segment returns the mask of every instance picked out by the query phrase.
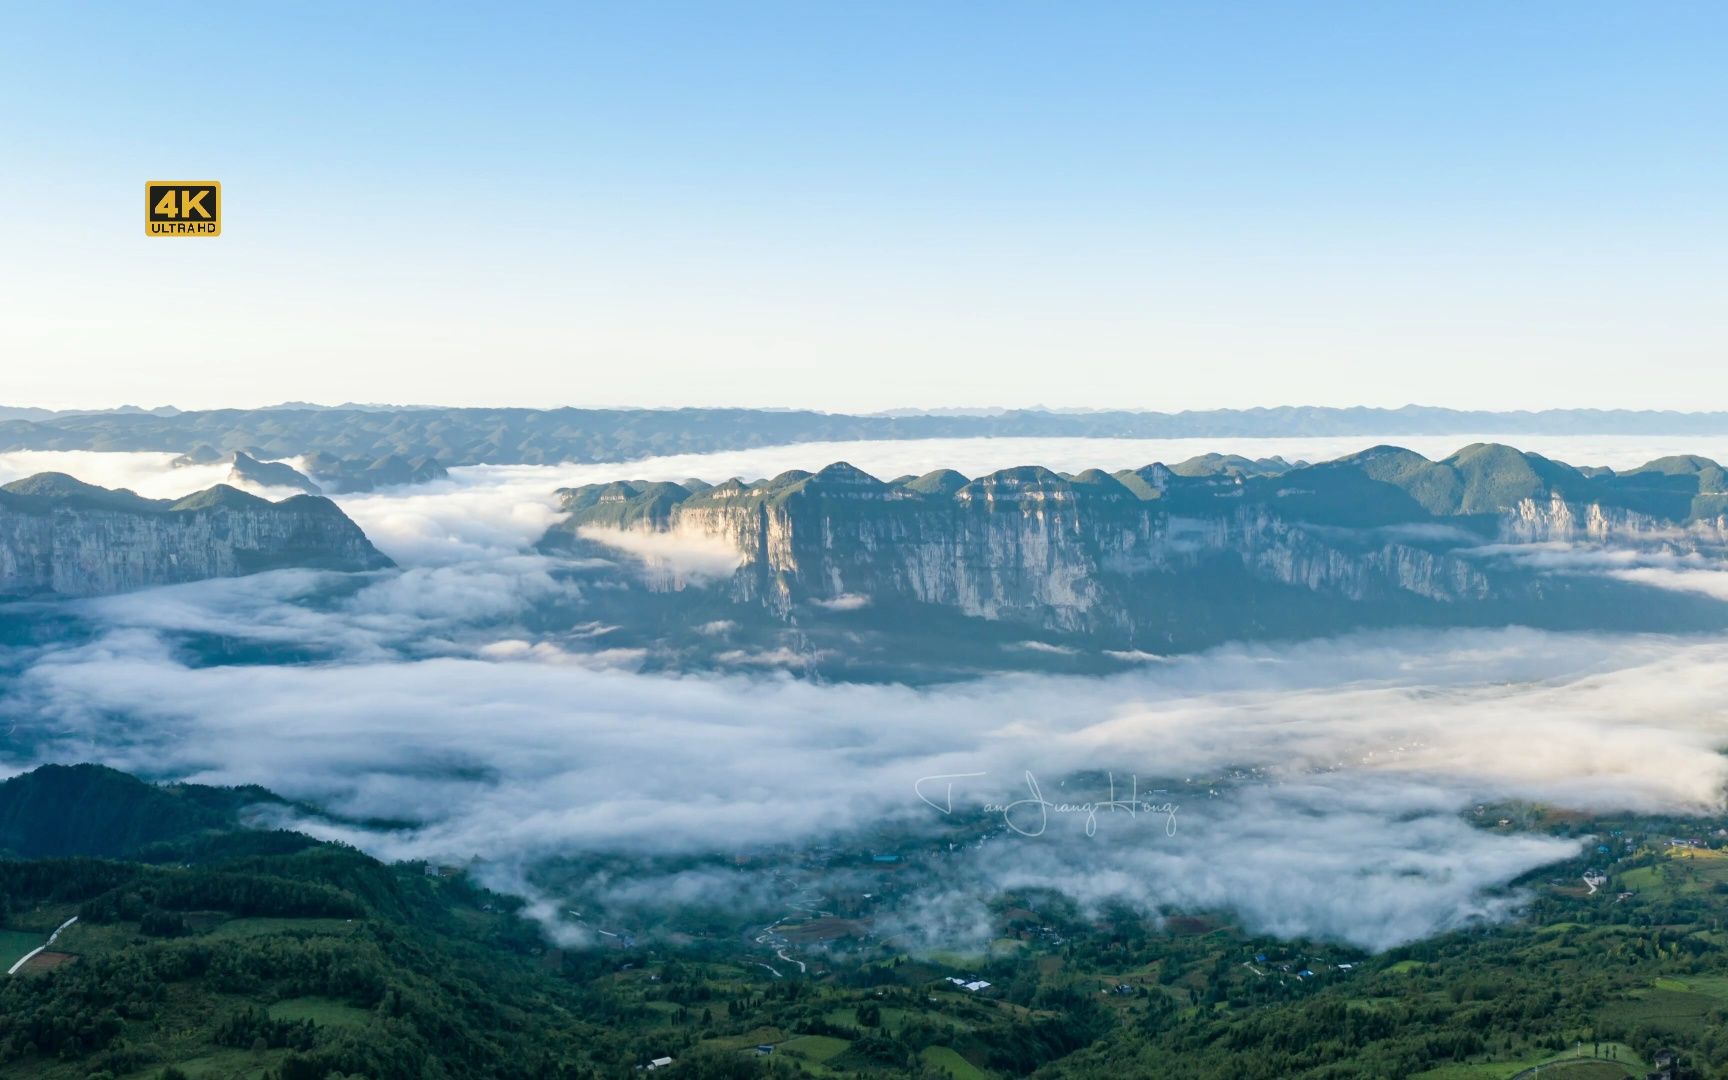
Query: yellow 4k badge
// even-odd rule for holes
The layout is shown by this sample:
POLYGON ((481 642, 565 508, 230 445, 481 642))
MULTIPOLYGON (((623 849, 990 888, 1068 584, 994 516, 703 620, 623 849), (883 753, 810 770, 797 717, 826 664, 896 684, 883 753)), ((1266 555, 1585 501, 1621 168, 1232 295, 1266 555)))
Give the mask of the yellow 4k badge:
POLYGON ((146 234, 153 236, 218 236, 221 231, 221 183, 212 181, 149 181, 146 188, 146 234))

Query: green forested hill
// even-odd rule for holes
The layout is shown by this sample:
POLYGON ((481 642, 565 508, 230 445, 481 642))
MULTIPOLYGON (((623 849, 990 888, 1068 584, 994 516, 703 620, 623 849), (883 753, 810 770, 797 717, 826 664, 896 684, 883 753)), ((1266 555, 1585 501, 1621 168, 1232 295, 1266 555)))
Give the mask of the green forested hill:
MULTIPOLYGON (((480 890, 454 869, 382 863, 354 850, 289 833, 231 829, 232 811, 266 792, 187 787, 155 788, 104 769, 43 769, 0 785, 14 835, 25 849, 111 846, 98 813, 79 813, 38 837, 31 808, 99 807, 123 816, 189 805, 183 837, 136 844, 128 862, 68 856, 0 861, 0 971, 59 932, 50 946, 0 983, 0 1076, 42 1080, 532 1078, 634 1078, 651 1059, 672 1057, 671 1080, 762 1076, 976 1078, 1028 1075, 1085 1080, 1123 1077, 1504 1080, 1542 1063, 1544 1076, 1639 1077, 1659 1049, 1677 1048, 1687 1078, 1728 1076, 1728 938, 1728 850, 1667 844, 1683 822, 1629 819, 1586 822, 1520 813, 1536 830, 1617 836, 1615 854, 1584 855, 1521 881, 1528 913, 1514 923, 1480 926, 1372 956, 1321 942, 1283 942, 1247 935, 1217 912, 1081 911, 1055 894, 1025 891, 996 901, 997 939, 977 954, 934 953, 870 933, 867 920, 780 921, 778 947, 806 960, 802 971, 754 941, 760 924, 683 921, 676 912, 608 943, 564 951, 550 946, 513 900, 480 890), (1586 867, 1607 875, 1594 890, 1579 881, 1586 867)), ((890 891, 916 869, 875 870, 890 891)), ((773 872, 795 872, 805 861, 790 852, 773 872)))
POLYGON ((113 857, 131 855, 150 844, 190 838, 202 832, 237 827, 236 812, 243 805, 280 800, 262 789, 226 789, 188 785, 157 787, 110 768, 82 764, 69 766, 47 765, 0 785, 0 854, 28 858, 71 855, 113 857))
POLYGON ((191 1076, 517 1077, 589 1075, 592 1025, 580 1017, 580 992, 540 970, 545 954, 534 928, 514 915, 515 904, 452 879, 428 877, 419 866, 388 866, 347 848, 287 833, 235 831, 237 808, 272 796, 257 789, 155 787, 105 768, 48 766, 0 785, 0 818, 11 850, 31 854, 129 854, 148 861, 115 862, 76 856, 0 862, 0 945, 20 954, 71 919, 49 950, 0 983, 0 1075, 22 1077, 155 1076, 171 1065, 191 1076))

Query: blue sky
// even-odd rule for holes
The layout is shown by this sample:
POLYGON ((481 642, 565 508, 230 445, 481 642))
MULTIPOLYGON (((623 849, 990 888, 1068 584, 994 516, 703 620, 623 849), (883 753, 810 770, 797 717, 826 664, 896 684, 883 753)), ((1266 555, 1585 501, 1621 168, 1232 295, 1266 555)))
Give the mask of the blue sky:
POLYGON ((1728 64, 1728 9, 1717 4, 1437 3, 1415 4, 895 3, 523 5, 7 5, 0 23, 0 204, 11 209, 0 251, 0 404, 243 406, 292 398, 490 404, 750 404, 851 409, 969 404, 1178 408, 1289 403, 1728 408, 1728 64), (226 231, 215 240, 151 240, 140 222, 144 180, 222 180, 226 231))

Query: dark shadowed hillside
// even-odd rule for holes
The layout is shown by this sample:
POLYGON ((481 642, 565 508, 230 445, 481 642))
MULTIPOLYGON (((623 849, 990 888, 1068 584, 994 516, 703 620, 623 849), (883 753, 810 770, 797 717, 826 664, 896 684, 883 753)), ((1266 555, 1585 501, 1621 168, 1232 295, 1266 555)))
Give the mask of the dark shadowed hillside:
POLYGON ((239 810, 246 806, 279 799, 260 788, 225 789, 193 785, 157 786, 103 766, 81 764, 68 766, 48 765, 0 783, 0 855, 31 858, 70 856, 120 857, 134 854, 151 845, 187 839, 202 833, 237 828, 239 810))

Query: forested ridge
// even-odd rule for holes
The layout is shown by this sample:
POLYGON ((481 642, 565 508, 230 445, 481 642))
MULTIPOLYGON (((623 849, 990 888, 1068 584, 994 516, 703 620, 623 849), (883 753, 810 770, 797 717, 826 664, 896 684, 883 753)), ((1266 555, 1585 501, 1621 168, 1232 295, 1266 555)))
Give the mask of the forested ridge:
POLYGON ((1371 956, 1329 943, 1258 939, 1218 915, 1195 911, 1152 920, 1127 909, 1082 910, 1054 893, 1024 892, 996 901, 997 941, 979 955, 929 953, 840 920, 780 928, 809 966, 772 965, 748 928, 680 922, 677 912, 584 948, 554 948, 516 900, 478 887, 465 867, 387 864, 343 845, 238 824, 262 791, 150 785, 113 771, 84 766, 32 773, 0 785, 0 818, 33 843, 21 803, 55 817, 56 856, 0 859, 0 943, 14 960, 57 938, 0 985, 0 1076, 34 1078, 249 1078, 253 1080, 628 1077, 660 1058, 669 1077, 1038 1077, 1323 1078, 1424 1076, 1428 1080, 1503 1079, 1538 1063, 1586 1060, 1592 1077, 1642 1076, 1660 1050, 1678 1051, 1677 1077, 1728 1077, 1728 835, 1677 845, 1660 839, 1697 822, 1634 820, 1542 824, 1557 835, 1613 834, 1618 851, 1583 855, 1516 884, 1528 903, 1517 922, 1475 927, 1371 956), (69 853, 85 829, 96 847, 115 843, 99 814, 144 813, 170 805, 205 808, 181 817, 182 836, 134 843, 114 859, 69 853), (1593 890, 1580 880, 1586 870, 1604 875, 1593 890))

